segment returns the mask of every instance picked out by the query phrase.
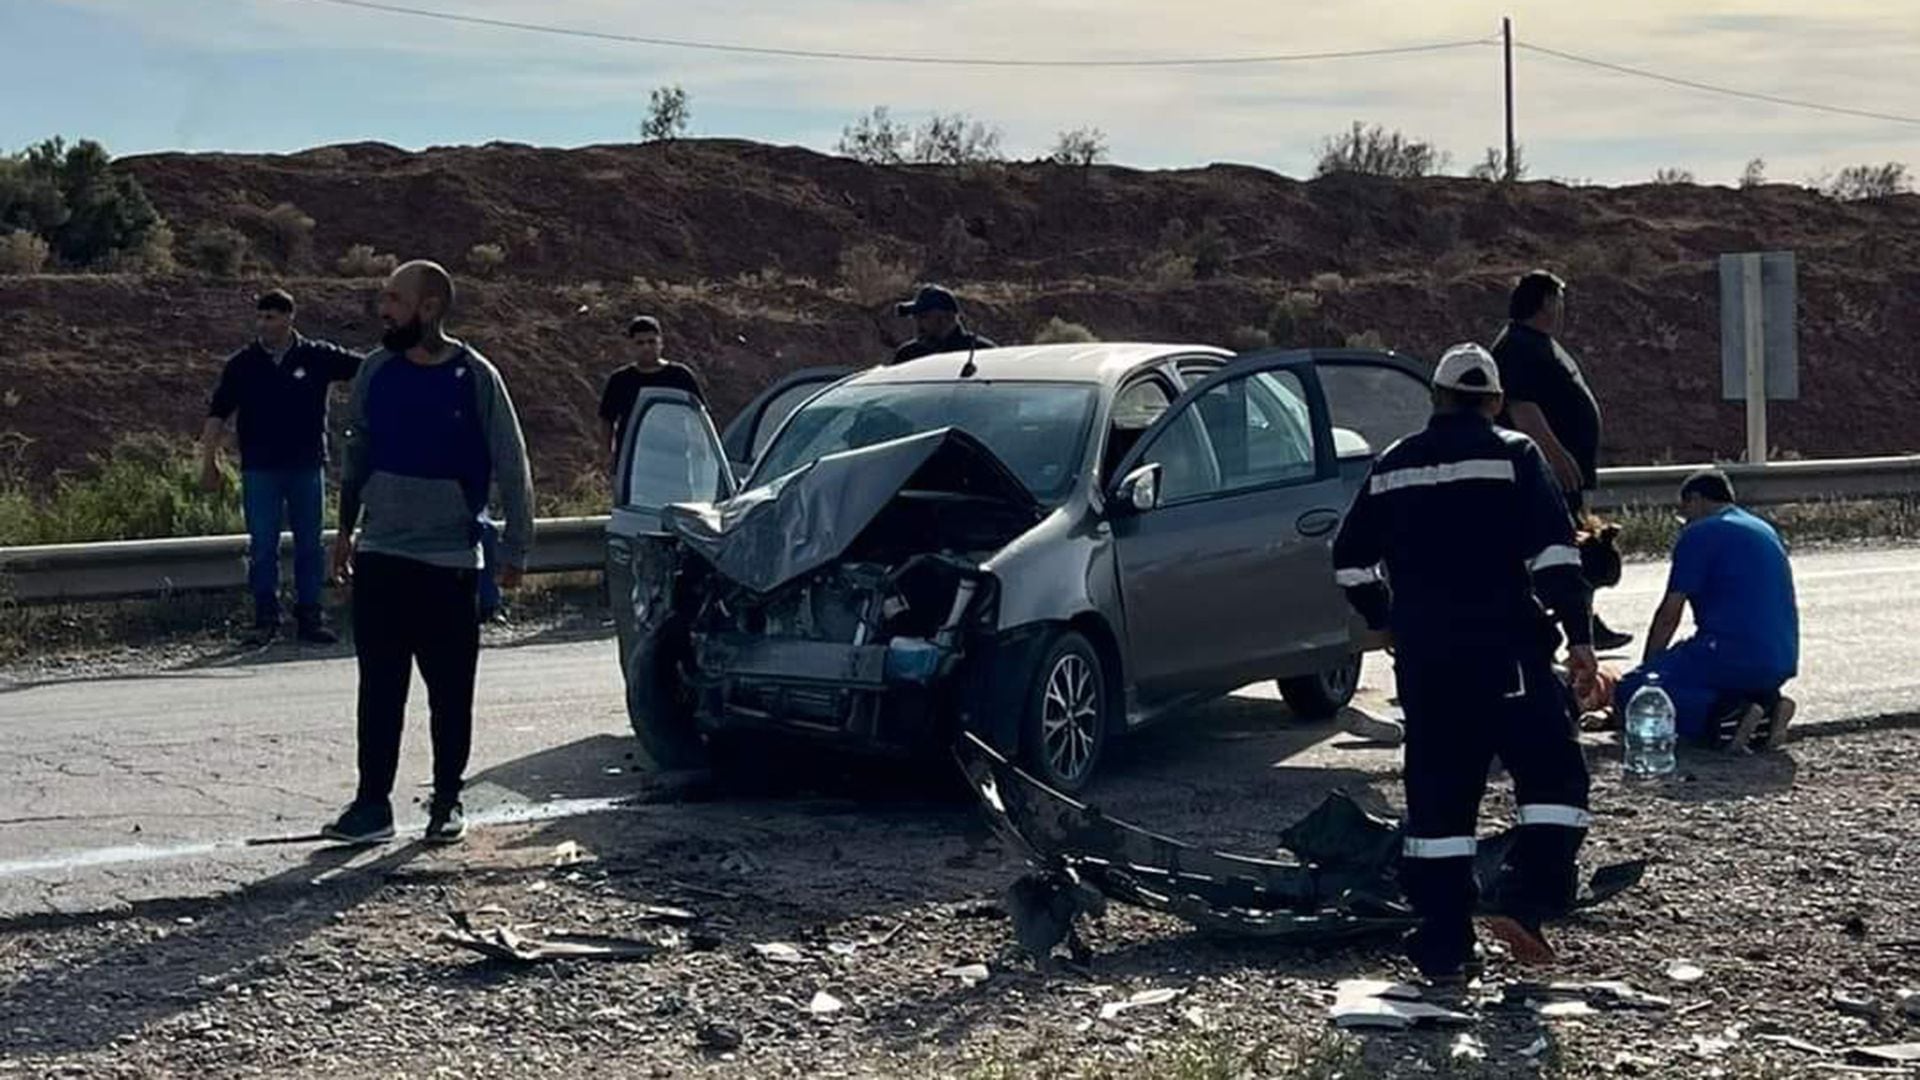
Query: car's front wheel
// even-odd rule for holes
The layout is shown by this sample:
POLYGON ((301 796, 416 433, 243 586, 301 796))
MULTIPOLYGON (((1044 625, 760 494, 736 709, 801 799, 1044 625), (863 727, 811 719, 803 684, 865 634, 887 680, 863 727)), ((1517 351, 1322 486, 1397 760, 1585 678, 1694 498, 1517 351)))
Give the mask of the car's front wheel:
POLYGON ((1076 792, 1088 783, 1103 752, 1109 735, 1110 694, 1100 654, 1085 636, 1069 630, 1057 636, 1035 669, 1023 717, 1022 738, 1023 758, 1029 769, 1046 784, 1065 792, 1076 792))
POLYGON ((1336 666, 1311 675, 1277 680, 1278 687, 1283 699, 1296 715, 1303 719, 1316 721, 1331 719, 1350 703, 1358 688, 1364 655, 1356 652, 1336 666))

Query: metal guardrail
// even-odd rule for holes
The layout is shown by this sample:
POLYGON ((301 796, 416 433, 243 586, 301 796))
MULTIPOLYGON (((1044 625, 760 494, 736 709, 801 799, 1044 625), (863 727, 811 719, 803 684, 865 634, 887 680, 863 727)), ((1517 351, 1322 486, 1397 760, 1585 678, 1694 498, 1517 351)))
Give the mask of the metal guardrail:
MULTIPOLYGON (((0 548, 0 600, 27 603, 152 597, 184 592, 237 588, 246 584, 246 536, 221 536, 0 548)), ((1744 504, 1762 505, 1825 500, 1920 497, 1920 455, 1901 457, 1820 460, 1724 466, 1744 504)), ((589 572, 602 567, 605 517, 539 519, 529 573, 589 572)), ((1592 504, 1603 509, 1672 503, 1681 482, 1701 465, 1604 468, 1592 504)), ((282 536, 282 558, 291 557, 291 538, 282 536)))

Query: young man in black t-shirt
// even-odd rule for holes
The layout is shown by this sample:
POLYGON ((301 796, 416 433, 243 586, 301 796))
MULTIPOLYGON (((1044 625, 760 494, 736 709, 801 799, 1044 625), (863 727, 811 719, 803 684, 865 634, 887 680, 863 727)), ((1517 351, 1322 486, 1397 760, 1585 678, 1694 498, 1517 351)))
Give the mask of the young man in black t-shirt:
POLYGON ((664 343, 660 322, 652 316, 642 315, 631 320, 626 333, 634 345, 634 360, 610 375, 603 389, 598 411, 602 441, 612 459, 617 459, 633 407, 641 390, 656 388, 682 390, 704 402, 704 393, 692 368, 664 359, 664 343))
MULTIPOLYGON (((1553 337, 1564 321, 1565 281, 1545 270, 1533 270, 1522 277, 1510 296, 1509 322, 1491 348, 1506 395, 1506 406, 1497 421, 1500 425, 1529 435, 1542 449, 1578 528, 1586 503, 1586 493, 1597 487, 1597 461, 1602 415, 1577 360, 1553 337)), ((1619 649, 1631 643, 1634 636, 1608 627, 1594 615, 1595 645, 1603 649, 1619 649)))

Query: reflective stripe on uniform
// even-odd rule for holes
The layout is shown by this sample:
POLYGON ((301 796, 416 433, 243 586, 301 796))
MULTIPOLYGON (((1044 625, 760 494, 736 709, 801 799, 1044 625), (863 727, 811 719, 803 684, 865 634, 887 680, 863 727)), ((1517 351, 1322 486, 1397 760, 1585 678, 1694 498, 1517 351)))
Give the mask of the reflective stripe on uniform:
POLYGON ((1580 567, 1582 563, 1578 549, 1569 545, 1553 545, 1544 549, 1528 563, 1530 570, 1536 573, 1553 567, 1562 566, 1580 567))
POLYGON ((1519 825, 1547 825, 1586 830, 1592 824, 1592 815, 1586 808, 1559 804, 1522 804, 1517 809, 1517 820, 1519 825))
POLYGON ((1353 588, 1381 582, 1381 575, 1377 567, 1367 568, 1345 568, 1336 570, 1335 576, 1336 584, 1343 588, 1353 588))
POLYGON ((1402 468, 1375 474, 1371 479, 1369 489, 1371 494, 1377 495, 1408 488, 1434 486, 1447 483, 1476 480, 1514 482, 1516 477, 1514 462, 1503 459, 1477 459, 1437 465, 1402 468))
POLYGON ((1444 859, 1473 857, 1477 851, 1477 840, 1472 836, 1463 836, 1436 838, 1408 837, 1403 838, 1403 857, 1417 859, 1444 859))

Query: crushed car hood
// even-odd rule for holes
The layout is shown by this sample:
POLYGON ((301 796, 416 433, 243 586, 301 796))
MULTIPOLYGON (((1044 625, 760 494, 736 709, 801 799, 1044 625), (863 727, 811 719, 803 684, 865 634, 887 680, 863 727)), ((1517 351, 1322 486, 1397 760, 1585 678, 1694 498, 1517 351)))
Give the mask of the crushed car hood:
POLYGON ((927 492, 994 500, 1040 518, 1040 504, 1015 475, 983 444, 959 429, 945 428, 827 456, 771 482, 715 504, 681 504, 667 507, 662 518, 667 531, 710 563, 720 574, 756 592, 769 592, 840 557, 893 499, 904 491, 927 492))

